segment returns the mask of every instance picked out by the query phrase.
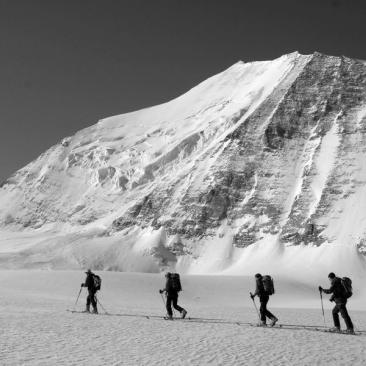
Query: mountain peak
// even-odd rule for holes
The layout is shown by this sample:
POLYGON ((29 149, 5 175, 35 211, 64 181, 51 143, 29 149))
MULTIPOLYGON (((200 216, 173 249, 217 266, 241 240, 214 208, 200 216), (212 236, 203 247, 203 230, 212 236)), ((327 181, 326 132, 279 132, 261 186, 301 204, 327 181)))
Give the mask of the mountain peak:
POLYGON ((106 118, 52 147, 38 158, 14 174, 0 189, 0 224, 3 234, 0 240, 0 259, 3 267, 77 268, 84 266, 101 269, 157 271, 169 268, 189 273, 226 271, 233 273, 247 273, 264 265, 275 272, 285 271, 289 262, 303 269, 320 266, 325 270, 364 267, 364 261, 358 254, 365 252, 362 206, 366 174, 364 144, 366 125, 366 66, 358 61, 323 55, 317 52, 309 56, 293 52, 270 61, 238 62, 226 70, 206 80, 172 101, 131 113, 106 118))

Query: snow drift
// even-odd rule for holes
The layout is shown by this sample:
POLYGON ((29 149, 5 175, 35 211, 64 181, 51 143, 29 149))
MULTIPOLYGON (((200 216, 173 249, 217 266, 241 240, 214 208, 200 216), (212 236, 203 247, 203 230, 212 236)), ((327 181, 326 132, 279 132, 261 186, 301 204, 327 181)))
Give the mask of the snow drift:
POLYGON ((295 52, 271 61, 245 63, 239 62, 223 72, 208 79, 181 96, 167 103, 135 112, 107 118, 63 140, 5 181, 0 188, 0 261, 4 268, 71 268, 89 267, 108 270, 156 272, 170 268, 189 273, 205 273, 250 274, 259 270, 281 273, 305 273, 310 276, 319 276, 330 270, 361 277, 365 274, 366 188, 366 65, 361 61, 319 54, 303 55, 295 52))

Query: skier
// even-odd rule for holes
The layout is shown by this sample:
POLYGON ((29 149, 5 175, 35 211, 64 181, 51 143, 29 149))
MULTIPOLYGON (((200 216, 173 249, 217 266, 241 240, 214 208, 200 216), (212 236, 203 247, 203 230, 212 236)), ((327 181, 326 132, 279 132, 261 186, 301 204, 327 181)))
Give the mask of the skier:
POLYGON ((166 292, 166 308, 168 316, 168 319, 173 320, 172 308, 172 304, 175 309, 181 313, 181 317, 184 319, 187 313, 185 309, 181 307, 177 304, 178 300, 178 292, 181 291, 181 286, 180 281, 179 274, 170 273, 168 272, 165 276, 166 280, 166 284, 164 289, 159 290, 160 294, 166 292))
POLYGON ((253 301, 256 295, 257 296, 259 297, 260 305, 260 313, 261 321, 260 326, 266 326, 266 317, 268 317, 271 321, 270 326, 274 326, 277 322, 278 318, 268 311, 267 306, 267 304, 269 300, 269 295, 270 295, 265 289, 263 282, 263 276, 259 273, 258 272, 255 276, 256 282, 256 289, 254 293, 255 294, 249 293, 253 301))
POLYGON ((354 335, 354 327, 351 319, 349 315, 346 307, 347 301, 346 291, 342 283, 342 280, 338 277, 332 272, 327 275, 331 285, 330 289, 324 289, 319 285, 319 291, 328 294, 332 294, 330 301, 335 302, 335 306, 332 311, 334 326, 331 330, 336 332, 340 332, 340 328, 339 311, 345 322, 347 328, 347 332, 354 335))
POLYGON ((85 287, 88 289, 88 293, 85 312, 90 312, 90 303, 93 307, 93 313, 98 314, 96 296, 95 298, 96 293, 98 290, 96 287, 94 279, 94 274, 89 268, 85 273, 87 276, 85 281, 86 282, 81 284, 81 287, 85 287))

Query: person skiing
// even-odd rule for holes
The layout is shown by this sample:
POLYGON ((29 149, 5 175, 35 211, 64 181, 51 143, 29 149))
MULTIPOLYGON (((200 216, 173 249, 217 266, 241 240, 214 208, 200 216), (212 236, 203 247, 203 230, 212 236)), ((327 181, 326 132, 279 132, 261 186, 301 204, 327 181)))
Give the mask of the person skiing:
POLYGON ((173 319, 172 306, 178 311, 180 312, 183 319, 186 317, 187 311, 183 308, 178 305, 178 294, 181 289, 180 279, 179 274, 170 273, 168 272, 165 276, 166 280, 166 284, 164 289, 159 290, 159 294, 166 293, 166 308, 168 316, 168 319, 173 319))
POLYGON ((347 295, 341 279, 332 272, 328 276, 331 285, 329 289, 324 289, 319 285, 319 291, 328 294, 333 294, 330 298, 331 302, 335 301, 335 305, 332 311, 334 326, 331 330, 337 332, 341 332, 339 314, 340 313, 344 320, 347 328, 347 332, 354 335, 354 327, 351 319, 348 313, 346 305, 347 303, 347 295))
POLYGON ((81 287, 86 287, 88 290, 88 294, 86 304, 86 308, 85 312, 90 312, 90 304, 92 305, 93 309, 93 313, 98 314, 97 303, 95 295, 98 290, 95 285, 94 277, 94 273, 89 269, 85 272, 86 276, 87 274, 85 282, 81 284, 81 287))
POLYGON ((271 313, 267 308, 267 304, 269 300, 269 295, 270 295, 265 289, 263 282, 263 276, 259 273, 258 272, 255 276, 256 284, 256 289, 253 295, 251 292, 250 295, 253 301, 254 301, 255 296, 259 296, 260 306, 260 317, 261 323, 258 325, 262 326, 266 326, 266 317, 268 317, 271 321, 270 326, 274 326, 277 322, 278 318, 271 313))

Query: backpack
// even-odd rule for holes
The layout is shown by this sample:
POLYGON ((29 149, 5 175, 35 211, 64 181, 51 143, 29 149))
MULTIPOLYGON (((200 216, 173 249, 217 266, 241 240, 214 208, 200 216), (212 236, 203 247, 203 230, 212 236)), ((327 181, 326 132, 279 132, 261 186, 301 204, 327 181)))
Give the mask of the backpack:
POLYGON ((180 275, 177 273, 171 273, 169 279, 172 289, 178 292, 182 291, 182 289, 180 279, 180 275))
POLYGON ((262 281, 265 292, 269 295, 273 295, 275 293, 274 286, 273 278, 271 276, 267 275, 266 275, 262 277, 262 281))
POLYGON ((97 291, 101 289, 101 280, 100 276, 97 275, 93 273, 92 276, 94 287, 95 290, 97 291))
POLYGON ((347 299, 351 297, 353 293, 352 285, 352 281, 351 279, 347 277, 343 277, 341 280, 342 285, 344 289, 345 295, 347 299))

